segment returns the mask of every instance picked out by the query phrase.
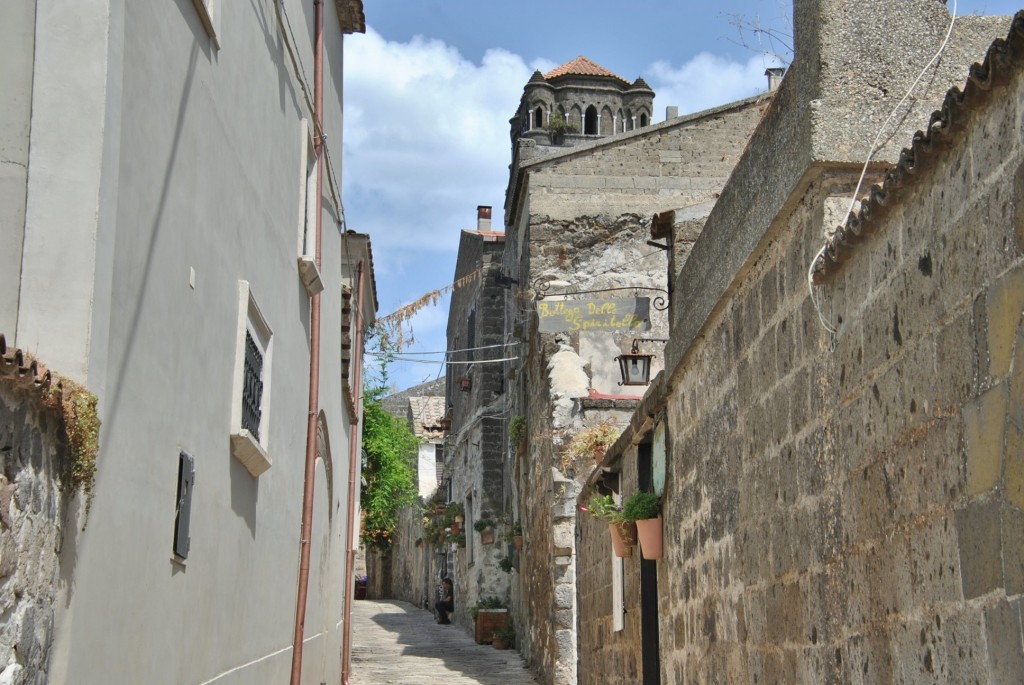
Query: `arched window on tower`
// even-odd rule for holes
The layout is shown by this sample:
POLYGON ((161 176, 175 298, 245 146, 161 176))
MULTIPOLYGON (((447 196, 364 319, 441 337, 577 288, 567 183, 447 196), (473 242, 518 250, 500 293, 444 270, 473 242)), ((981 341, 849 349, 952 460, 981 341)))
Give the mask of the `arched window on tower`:
POLYGON ((538 105, 534 111, 533 124, 532 128, 536 129, 540 129, 544 127, 543 114, 543 108, 538 105))
POLYGON ((625 131, 629 131, 634 129, 634 116, 631 109, 627 109, 625 115, 623 125, 625 131))
POLYGON ((648 118, 647 114, 642 112, 640 115, 640 121, 639 126, 642 127, 646 127, 648 124, 648 118))
POLYGON ((598 135, 598 116, 597 109, 592 105, 587 107, 585 112, 583 133, 587 135, 598 135))

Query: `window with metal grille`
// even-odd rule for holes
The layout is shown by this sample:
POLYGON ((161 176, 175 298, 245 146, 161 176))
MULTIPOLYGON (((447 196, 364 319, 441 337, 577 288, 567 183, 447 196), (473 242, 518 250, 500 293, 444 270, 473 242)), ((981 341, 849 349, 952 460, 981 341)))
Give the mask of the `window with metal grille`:
POLYGON ((242 427, 250 432, 258 442, 261 417, 261 406, 263 391, 263 354, 253 337, 251 332, 247 330, 246 334, 242 402, 242 427))

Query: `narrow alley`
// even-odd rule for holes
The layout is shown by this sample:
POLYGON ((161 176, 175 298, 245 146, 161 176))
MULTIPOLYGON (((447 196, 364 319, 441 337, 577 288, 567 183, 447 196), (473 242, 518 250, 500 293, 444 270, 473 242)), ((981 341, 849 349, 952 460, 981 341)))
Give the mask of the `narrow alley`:
POLYGON ((489 645, 476 644, 469 635, 456 625, 438 625, 430 612, 415 607, 407 602, 392 600, 366 600, 352 603, 352 685, 430 685, 434 684, 457 685, 524 685, 537 682, 525 667, 518 653, 513 650, 498 650, 489 645))

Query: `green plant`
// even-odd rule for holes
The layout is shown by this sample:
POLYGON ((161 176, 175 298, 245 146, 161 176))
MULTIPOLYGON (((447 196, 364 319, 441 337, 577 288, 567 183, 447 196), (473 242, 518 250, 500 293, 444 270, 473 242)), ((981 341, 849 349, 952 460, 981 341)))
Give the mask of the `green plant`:
POLYGON ((493 633, 493 637, 503 640, 509 643, 510 645, 513 644, 516 636, 512 618, 509 616, 504 625, 493 633))
POLYGON ((523 535, 523 530, 519 521, 515 521, 511 522, 505 522, 506 528, 502 538, 506 544, 513 544, 515 537, 523 535))
POLYGON ((510 420, 509 427, 509 434, 510 442, 517 445, 526 433, 526 421, 524 417, 520 415, 516 415, 510 420))
POLYGON ((444 521, 449 525, 454 522, 457 516, 464 517, 464 505, 460 502, 455 501, 447 504, 444 514, 444 521))
POLYGON ((500 569, 507 573, 511 573, 514 567, 513 561, 511 557, 506 556, 501 558, 498 563, 500 569))
POLYGON ((641 492, 634 493, 623 502, 622 511, 622 518, 626 521, 634 521, 652 519, 656 518, 660 512, 660 501, 658 496, 651 492, 641 492))
POLYGON ((596 451, 606 449, 616 442, 623 429, 608 421, 602 421, 592 426, 586 427, 574 435, 569 441, 566 451, 570 456, 577 458, 584 457, 592 457, 596 451))
POLYGON ((550 117, 547 125, 545 128, 554 141, 559 141, 568 133, 578 133, 580 129, 576 123, 567 121, 564 114, 560 110, 556 110, 550 117))
POLYGON ((470 609, 471 616, 475 620, 478 614, 482 610, 507 608, 507 603, 499 598, 494 596, 480 598, 470 609))
POLYGON ((364 451, 363 476, 367 484, 361 491, 360 503, 364 513, 364 528, 360 538, 365 545, 382 549, 388 549, 398 527, 398 512, 404 507, 418 502, 410 456, 416 453, 417 440, 408 429, 406 422, 395 418, 384 410, 381 400, 386 390, 387 373, 381 372, 382 376, 377 387, 368 387, 364 390, 362 431, 364 451))
POLYGON ((488 528, 494 528, 495 522, 488 518, 481 518, 474 523, 474 528, 477 532, 481 532, 488 528))
POLYGON ((72 380, 58 376, 43 401, 48 407, 59 410, 62 418, 64 435, 66 439, 70 458, 60 476, 64 488, 68 490, 82 489, 85 494, 86 516, 91 508, 96 469, 96 461, 99 449, 99 432, 101 424, 97 411, 97 398, 83 386, 72 380))
POLYGON ((609 494, 603 496, 595 495, 592 499, 587 509, 594 518, 610 523, 621 523, 625 521, 622 510, 615 504, 613 496, 609 494))

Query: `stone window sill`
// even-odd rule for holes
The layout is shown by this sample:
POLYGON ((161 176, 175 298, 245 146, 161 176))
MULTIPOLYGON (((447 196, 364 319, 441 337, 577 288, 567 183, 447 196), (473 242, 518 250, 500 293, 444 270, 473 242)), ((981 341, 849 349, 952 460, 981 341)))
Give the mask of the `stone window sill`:
POLYGON ((230 439, 232 456, 242 463, 242 464, 253 477, 257 477, 269 469, 272 463, 269 457, 260 444, 256 441, 248 430, 242 428, 239 433, 231 434, 230 439))

